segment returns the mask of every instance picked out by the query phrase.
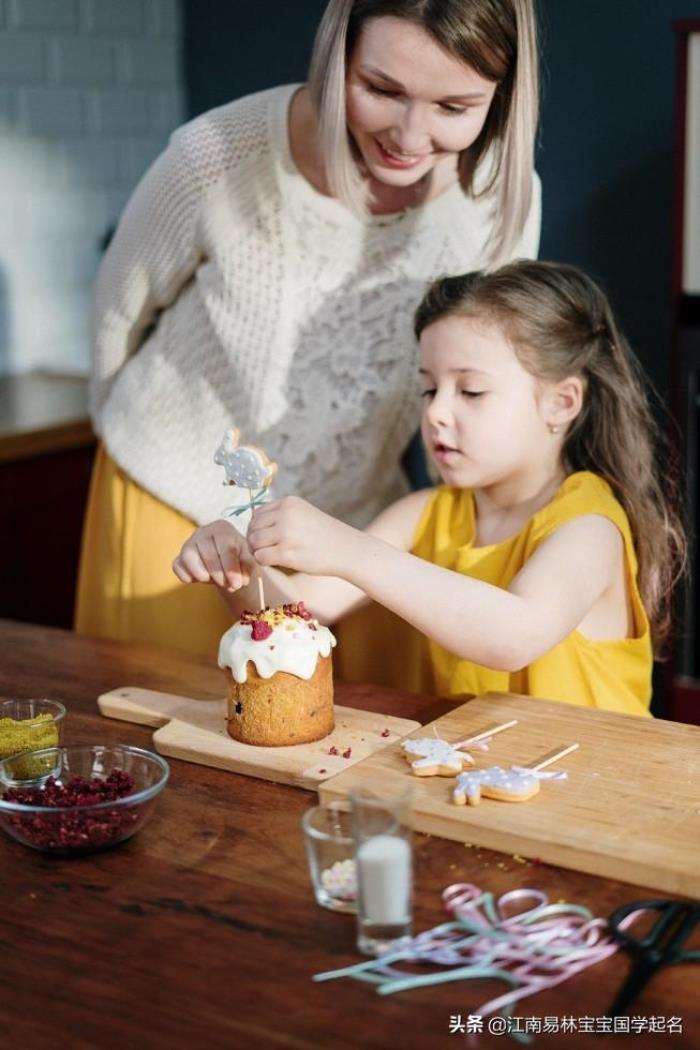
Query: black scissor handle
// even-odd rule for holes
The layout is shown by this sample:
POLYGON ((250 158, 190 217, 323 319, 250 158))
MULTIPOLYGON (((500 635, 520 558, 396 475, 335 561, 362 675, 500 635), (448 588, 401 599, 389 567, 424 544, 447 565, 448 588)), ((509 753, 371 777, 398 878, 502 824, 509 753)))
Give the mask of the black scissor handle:
POLYGON ((682 946, 700 920, 700 905, 690 901, 680 901, 663 899, 631 902, 616 909, 609 918, 609 925, 613 936, 619 942, 647 955, 650 961, 655 963, 681 961, 689 961, 700 959, 700 951, 681 952, 682 946), (659 913, 659 916, 645 937, 639 938, 620 928, 620 923, 634 911, 650 911, 659 913))

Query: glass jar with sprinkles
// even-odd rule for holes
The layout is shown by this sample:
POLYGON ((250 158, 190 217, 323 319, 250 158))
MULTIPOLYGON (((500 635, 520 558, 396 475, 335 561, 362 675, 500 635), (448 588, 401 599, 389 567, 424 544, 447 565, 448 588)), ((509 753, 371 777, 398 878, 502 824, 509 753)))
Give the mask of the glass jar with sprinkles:
MULTIPOLYGON (((64 705, 57 701, 43 698, 42 699, 0 699, 0 759, 19 753, 30 752, 49 747, 57 746, 61 740, 63 722, 66 712, 64 705)), ((23 765, 23 772, 28 780, 42 773, 34 768, 35 764, 29 757, 23 765)))

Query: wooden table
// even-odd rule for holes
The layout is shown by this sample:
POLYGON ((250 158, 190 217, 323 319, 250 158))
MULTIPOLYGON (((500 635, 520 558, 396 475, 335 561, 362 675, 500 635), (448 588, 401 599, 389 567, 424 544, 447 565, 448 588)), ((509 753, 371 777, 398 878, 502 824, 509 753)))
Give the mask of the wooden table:
MULTIPOLYGON (((370 985, 350 980, 312 984, 313 973, 357 962, 353 918, 324 911, 313 900, 298 821, 315 797, 302 790, 171 760, 171 778, 151 822, 129 842, 113 850, 74 860, 48 857, 0 836, 2 919, 0 923, 0 1045, 31 1050, 227 1050, 283 1047, 295 1050, 464 1046, 464 1036, 450 1033, 450 1017, 463 1016, 504 988, 495 982, 454 983, 380 998, 370 985)), ((98 713, 94 698, 106 690, 128 683, 204 697, 222 695, 220 674, 208 661, 164 650, 83 638, 58 630, 0 621, 0 694, 22 697, 48 695, 68 705, 65 743, 123 742, 148 747, 151 736, 147 728, 105 720, 98 713)), ((449 882, 470 881, 497 894, 521 886, 538 886, 552 898, 580 902, 603 916, 622 903, 645 895, 636 887, 543 865, 517 864, 513 858, 435 838, 416 836, 415 930, 426 929, 444 920, 439 893, 449 882)), ((536 1047, 699 1047, 698 968, 689 965, 662 971, 632 1009, 639 1018, 683 1018, 683 1034, 649 1033, 631 1035, 537 1034, 536 1047)), ((621 952, 556 989, 534 996, 514 1011, 519 1017, 602 1018, 629 965, 621 952)), ((337 684, 340 703, 431 721, 446 711, 445 702, 372 688, 337 684)), ((512 1041, 486 1034, 478 1046, 517 1046, 512 1041)))

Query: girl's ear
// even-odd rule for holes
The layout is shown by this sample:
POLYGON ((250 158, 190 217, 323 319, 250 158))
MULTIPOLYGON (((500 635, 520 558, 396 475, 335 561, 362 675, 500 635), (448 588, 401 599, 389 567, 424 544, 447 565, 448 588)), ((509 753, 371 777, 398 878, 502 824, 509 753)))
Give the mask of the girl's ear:
POLYGON ((573 376, 561 381, 553 386, 548 399, 547 424, 550 429, 554 427, 563 430, 577 417, 581 410, 583 403, 583 382, 579 377, 573 376))

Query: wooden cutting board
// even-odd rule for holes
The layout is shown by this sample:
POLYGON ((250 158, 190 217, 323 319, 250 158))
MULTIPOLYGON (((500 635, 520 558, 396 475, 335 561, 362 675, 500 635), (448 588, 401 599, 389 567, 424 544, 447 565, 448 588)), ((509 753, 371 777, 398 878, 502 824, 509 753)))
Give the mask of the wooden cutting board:
POLYGON ((152 743, 162 755, 313 790, 325 779, 365 759, 374 752, 409 734, 421 725, 417 721, 339 706, 335 707, 336 726, 332 734, 318 742, 286 747, 256 747, 233 740, 225 730, 225 700, 201 700, 134 687, 123 687, 99 696, 97 703, 102 714, 111 718, 156 727, 152 743), (338 756, 327 754, 332 745, 338 748, 338 756), (349 747, 352 753, 348 759, 342 755, 349 747))
POLYGON ((578 741, 580 748, 549 768, 567 770, 568 780, 542 783, 539 793, 527 803, 508 803, 485 799, 477 806, 456 806, 450 801, 454 779, 416 777, 409 772, 398 742, 320 785, 320 800, 341 798, 362 783, 389 792, 409 777, 414 785, 414 827, 418 831, 578 870, 668 892, 700 897, 700 728, 664 721, 612 714, 571 705, 504 694, 489 694, 470 701, 411 735, 419 737, 436 734, 449 741, 459 740, 511 719, 518 719, 518 725, 494 737, 489 752, 473 752, 477 766, 533 765, 554 750, 578 741))

